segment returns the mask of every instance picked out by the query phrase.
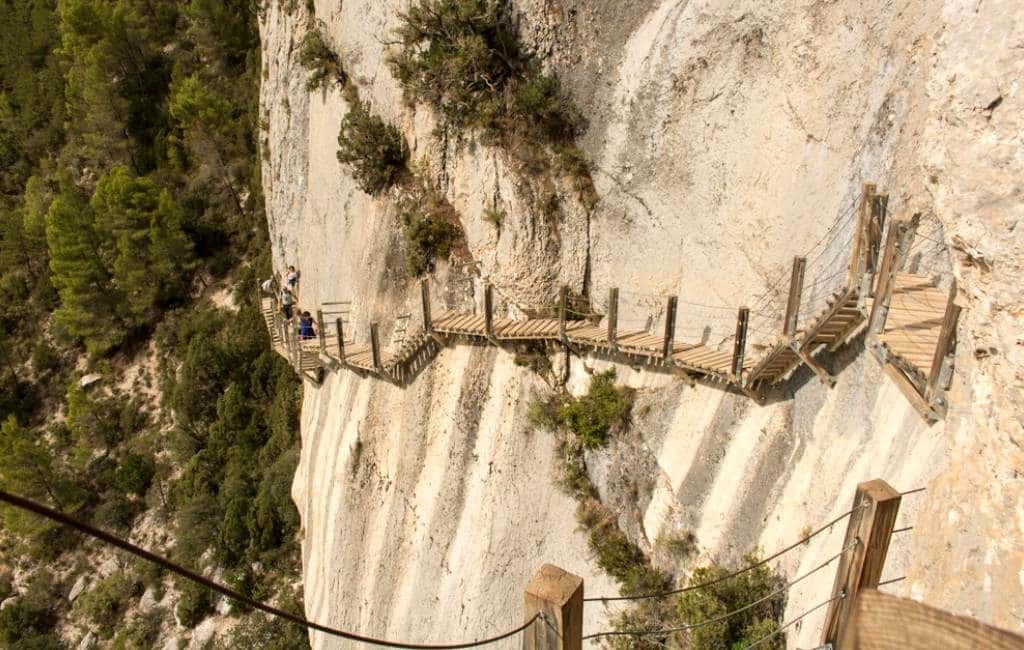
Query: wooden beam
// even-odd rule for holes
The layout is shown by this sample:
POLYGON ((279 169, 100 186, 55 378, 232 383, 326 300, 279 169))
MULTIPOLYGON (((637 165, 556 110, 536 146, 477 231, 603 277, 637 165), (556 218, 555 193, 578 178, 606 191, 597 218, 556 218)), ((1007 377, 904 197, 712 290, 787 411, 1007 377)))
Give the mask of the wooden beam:
POLYGON ((853 607, 852 617, 842 638, 840 647, 844 650, 933 650, 939 648, 946 650, 1024 650, 1024 636, 984 624, 976 619, 947 612, 922 603, 869 589, 863 589, 858 595, 853 607))
POLYGON ((896 275, 908 256, 920 217, 918 213, 908 218, 904 217, 896 219, 891 223, 875 284, 874 299, 869 317, 869 331, 877 335, 883 331, 891 301, 893 287, 896 275))
POLYGON ((740 381, 742 377, 743 366, 747 333, 749 314, 749 309, 746 307, 741 307, 738 312, 737 324, 732 363, 732 373, 736 381, 740 381))
POLYGON ((619 288, 610 288, 608 294, 607 335, 609 348, 614 353, 617 349, 617 334, 618 312, 619 288))
POLYGON ((887 214, 888 194, 873 194, 871 198, 870 215, 867 232, 869 244, 866 259, 866 272, 872 274, 876 272, 879 259, 879 252, 887 214))
POLYGON ((867 233, 867 227, 870 217, 870 202, 877 186, 871 183, 864 183, 858 207, 858 215, 856 227, 848 270, 847 287, 859 286, 861 276, 864 271, 865 252, 869 244, 867 233))
POLYGON ((527 585, 524 596, 524 622, 533 620, 539 615, 544 618, 536 620, 523 633, 522 650, 582 650, 583 612, 583 579, 547 563, 540 568, 527 585))
POLYGON ((559 297, 558 309, 559 329, 559 338, 563 343, 567 343, 568 339, 566 331, 567 327, 566 321, 567 317, 568 287, 564 286, 560 288, 559 297))
POLYGON ((844 552, 839 561, 831 597, 838 599, 830 602, 823 631, 822 644, 837 644, 843 634, 853 610, 854 602, 860 589, 876 589, 880 580, 901 499, 900 494, 884 481, 878 479, 858 484, 843 546, 844 552))
POLYGON ((322 354, 325 352, 327 347, 326 342, 326 334, 324 328, 324 319, 322 310, 316 310, 317 327, 317 331, 319 346, 319 350, 322 354))
POLYGON ((666 313, 662 358, 663 362, 668 363, 672 360, 672 355, 678 299, 675 295, 668 298, 666 309, 666 313))
POLYGON ((434 331, 432 322, 429 285, 427 279, 421 280, 421 305, 424 331, 429 334, 433 334, 434 331))
POLYGON ((336 326, 337 346, 339 360, 342 365, 345 365, 346 361, 344 337, 343 320, 339 316, 335 321, 336 326))
POLYGON ((791 276, 791 280, 783 328, 783 334, 787 337, 793 337, 796 333, 806 266, 806 257, 794 257, 792 267, 791 276))
POLYGON ((814 359, 810 352, 805 350, 797 341, 792 341, 789 345, 802 362, 806 365, 817 375, 821 382, 830 387, 834 387, 836 380, 834 376, 830 373, 814 359))
POLYGON ((489 282, 484 289, 484 325, 485 335, 488 340, 494 341, 493 322, 493 290, 492 286, 489 282))
POLYGON ((945 311, 936 346, 933 354, 931 368, 924 394, 924 399, 928 402, 932 402, 937 392, 940 388, 939 384, 942 370, 946 357, 950 352, 955 339, 957 323, 961 308, 954 303, 957 296, 957 285, 955 279, 951 285, 948 296, 945 311))
POLYGON ((380 373, 382 372, 382 365, 380 351, 380 347, 378 327, 378 323, 371 323, 370 328, 370 340, 371 346, 372 364, 375 372, 380 373))

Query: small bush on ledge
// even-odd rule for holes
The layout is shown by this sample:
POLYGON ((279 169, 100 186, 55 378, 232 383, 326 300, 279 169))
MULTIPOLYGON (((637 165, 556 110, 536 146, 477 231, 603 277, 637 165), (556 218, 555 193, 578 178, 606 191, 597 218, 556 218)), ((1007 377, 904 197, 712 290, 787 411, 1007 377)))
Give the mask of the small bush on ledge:
POLYGON ((389 60, 393 74, 402 86, 407 101, 427 103, 437 109, 446 123, 459 129, 481 129, 486 137, 505 146, 530 174, 546 171, 552 166, 570 177, 582 203, 590 209, 596 201, 589 167, 573 140, 584 128, 583 116, 564 91, 556 77, 545 74, 535 60, 520 49, 507 0, 421 0, 402 15, 397 37, 401 47, 389 60))
POLYGON ((414 193, 400 201, 398 207, 406 245, 406 259, 409 273, 414 276, 420 276, 432 270, 437 260, 448 258, 456 241, 460 235, 458 216, 453 207, 439 193, 420 182, 414 193))
POLYGON ((348 93, 350 109, 342 123, 338 139, 337 159, 350 167, 353 176, 362 190, 372 195, 377 195, 394 185, 398 180, 404 168, 408 152, 404 139, 398 129, 377 116, 370 113, 363 102, 353 93, 348 93))
POLYGON ((326 87, 332 80, 344 86, 347 80, 347 76, 336 53, 330 47, 319 28, 313 28, 308 31, 304 37, 300 48, 299 61, 310 73, 307 83, 307 89, 314 90, 326 87))

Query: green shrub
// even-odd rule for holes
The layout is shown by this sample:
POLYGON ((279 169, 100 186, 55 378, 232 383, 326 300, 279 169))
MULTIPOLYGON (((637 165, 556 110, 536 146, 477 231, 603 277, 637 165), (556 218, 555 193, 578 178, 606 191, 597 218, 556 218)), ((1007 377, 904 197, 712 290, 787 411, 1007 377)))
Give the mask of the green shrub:
MULTIPOLYGON (((775 593, 783 584, 781 578, 765 565, 709 587, 684 593, 677 600, 678 617, 689 624, 699 623, 765 598, 764 602, 719 622, 708 624, 691 631, 691 640, 696 648, 727 648, 745 647, 750 643, 778 629, 785 606, 785 593, 775 593)), ((733 568, 720 565, 709 565, 695 570, 689 579, 691 585, 719 579, 731 572, 733 568)), ((780 650, 785 647, 785 637, 777 636, 762 646, 780 650)), ((754 564, 758 559, 753 556, 747 556, 743 558, 743 564, 754 564)))
POLYGON ((353 93, 349 93, 349 110, 342 122, 338 140, 337 158, 341 163, 350 167, 353 176, 362 190, 372 195, 378 195, 396 183, 405 165, 408 150, 404 140, 397 128, 384 122, 380 117, 371 114, 363 102, 353 93))
POLYGON ((614 368, 593 377, 587 394, 564 404, 559 411, 557 420, 574 434, 585 449, 594 449, 606 445, 610 434, 613 430, 627 426, 632 404, 632 391, 616 388, 614 384, 616 373, 614 368))
POLYGON ((142 506, 140 502, 130 500, 122 493, 116 490, 109 490, 103 493, 100 504, 93 510, 92 523, 103 530, 119 532, 130 528, 136 515, 140 512, 142 506))
POLYGON ((326 87, 332 81, 344 85, 347 78, 338 56, 330 47, 319 27, 311 29, 306 33, 300 46, 299 61, 310 73, 307 83, 307 89, 314 90, 326 87))
POLYGON ((179 597, 175 612, 178 622, 187 628, 192 628, 213 612, 213 601, 212 596, 208 589, 190 581, 182 580, 178 582, 179 597))
POLYGON ((399 203, 398 210, 403 229, 406 246, 407 269, 412 276, 420 276, 432 270, 437 260, 448 258, 461 231, 457 225, 458 216, 454 209, 439 193, 421 185, 420 189, 414 196, 403 198, 399 203))
POLYGON ((145 612, 139 612, 134 616, 126 627, 119 631, 113 640, 111 646, 112 650, 148 650, 154 647, 159 636, 164 618, 166 614, 162 608, 155 608, 145 612))
POLYGON ((401 15, 401 24, 396 33, 403 48, 389 60, 393 73, 402 86, 409 101, 421 101, 436 107, 449 123, 461 128, 480 127, 493 136, 515 135, 537 142, 553 142, 573 138, 582 126, 580 113, 562 92, 556 79, 543 74, 537 63, 523 53, 518 44, 509 5, 505 0, 422 0, 401 15))
POLYGON ((100 581, 76 601, 75 607, 96 629, 98 635, 105 640, 111 638, 122 619, 130 600, 140 595, 141 584, 131 579, 125 574, 119 571, 100 581))
POLYGON ((679 560, 686 560, 696 554, 698 550, 696 537, 693 532, 678 533, 674 533, 658 540, 658 544, 664 548, 669 553, 679 560))
POLYGON ((20 647, 31 640, 48 634, 52 629, 56 619, 48 608, 35 606, 25 598, 19 598, 7 604, 0 612, 0 640, 11 647, 20 647))
MULTIPOLYGON (((309 648, 308 634, 300 627, 275 617, 268 617, 260 613, 255 613, 233 628, 225 637, 218 640, 215 646, 216 650, 233 650, 237 648, 259 648, 263 650, 301 650, 309 648)), ((300 596, 297 592, 284 595, 277 606, 293 614, 304 616, 300 596)))
POLYGON ((155 464, 152 458, 129 452, 124 457, 114 474, 113 481, 115 487, 123 493, 144 496, 152 482, 155 471, 155 464))

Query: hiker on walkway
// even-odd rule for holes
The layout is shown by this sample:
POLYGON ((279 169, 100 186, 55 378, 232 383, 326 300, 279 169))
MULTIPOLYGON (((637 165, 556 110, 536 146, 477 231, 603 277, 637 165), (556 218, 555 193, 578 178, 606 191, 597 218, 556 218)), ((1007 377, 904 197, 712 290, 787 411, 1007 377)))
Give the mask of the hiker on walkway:
POLYGON ((289 288, 292 292, 296 292, 297 282, 298 284, 299 275, 294 266, 289 266, 288 271, 286 277, 286 281, 289 288))
POLYGON ((313 319, 310 312, 306 311, 301 314, 300 318, 298 334, 300 340, 309 340, 314 338, 316 334, 313 324, 313 319))
POLYGON ((290 289, 286 287, 283 289, 281 299, 281 309, 286 320, 290 321, 293 316, 294 297, 290 289))

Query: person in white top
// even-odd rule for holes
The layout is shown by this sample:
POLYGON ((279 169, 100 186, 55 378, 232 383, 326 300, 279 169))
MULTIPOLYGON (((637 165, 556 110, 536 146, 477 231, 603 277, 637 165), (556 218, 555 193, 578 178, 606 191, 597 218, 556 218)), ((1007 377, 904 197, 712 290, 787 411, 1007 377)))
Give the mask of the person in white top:
POLYGON ((281 299, 282 311, 286 320, 291 320, 293 315, 294 296, 290 290, 287 287, 283 290, 281 299))
POLYGON ((299 277, 299 275, 294 266, 288 266, 288 272, 286 276, 286 281, 288 286, 293 293, 296 289, 297 284, 299 277))

